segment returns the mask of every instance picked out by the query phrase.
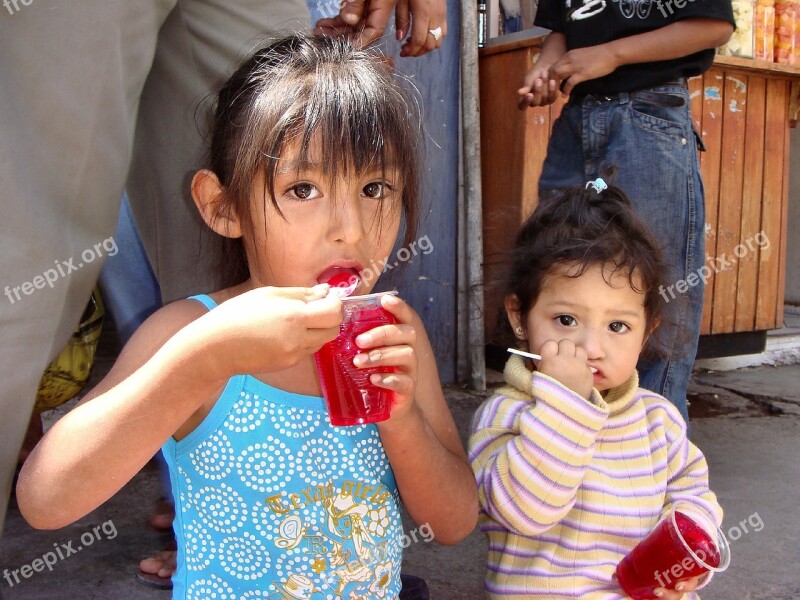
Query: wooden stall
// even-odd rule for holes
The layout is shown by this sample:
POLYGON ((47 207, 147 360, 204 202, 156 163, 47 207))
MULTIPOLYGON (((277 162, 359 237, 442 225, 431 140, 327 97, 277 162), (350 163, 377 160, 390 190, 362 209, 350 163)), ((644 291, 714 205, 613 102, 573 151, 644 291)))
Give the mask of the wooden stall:
MULTIPOLYGON (((708 150, 701 153, 701 167, 706 193, 706 255, 712 274, 707 284, 701 334, 710 335, 763 331, 782 326, 785 276, 789 166, 789 127, 797 123, 800 92, 800 68, 718 55, 711 70, 690 80, 692 115, 708 150)), ((520 111, 516 106, 516 92, 524 72, 532 66, 541 48, 541 35, 488 45, 480 51, 480 92, 484 235, 486 340, 494 339, 503 297, 498 285, 516 229, 537 203, 537 187, 551 127, 563 107, 563 100, 551 106, 520 111)))

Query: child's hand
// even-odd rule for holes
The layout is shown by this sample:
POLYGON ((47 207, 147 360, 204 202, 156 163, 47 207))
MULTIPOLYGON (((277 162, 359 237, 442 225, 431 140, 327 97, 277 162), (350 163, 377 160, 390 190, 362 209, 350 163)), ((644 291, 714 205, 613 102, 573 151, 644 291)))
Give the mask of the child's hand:
POLYGON ((588 364, 588 357, 586 352, 569 340, 562 340, 558 342, 549 339, 541 347, 539 353, 542 357, 537 366, 538 371, 555 379, 584 398, 589 399, 593 388, 593 374, 588 364))
POLYGON ((335 295, 328 296, 329 285, 321 284, 311 288, 265 287, 253 289, 226 301, 203 317, 214 329, 208 346, 214 363, 210 368, 222 371, 219 376, 226 379, 234 374, 245 373, 261 373, 281 370, 294 365, 303 358, 315 352, 324 344, 337 336, 343 316, 341 300, 335 295))
POLYGON ((619 65, 612 51, 604 44, 595 46, 573 49, 566 53, 552 65, 549 71, 551 82, 558 84, 564 96, 568 96, 576 85, 582 82, 598 78, 613 72, 619 65))
POLYGON ((540 61, 526 74, 523 87, 519 88, 517 92, 519 96, 518 107, 523 110, 529 107, 548 105, 555 101, 559 93, 558 82, 550 77, 549 73, 550 65, 544 64, 540 61))
POLYGON ((354 365, 360 368, 397 367, 397 372, 372 374, 369 379, 374 385, 394 391, 395 396, 391 409, 391 420, 401 419, 409 413, 413 406, 417 380, 417 355, 415 350, 416 332, 412 324, 413 314, 409 306, 403 301, 395 296, 386 295, 382 299, 382 307, 393 315, 398 320, 396 324, 379 326, 356 337, 356 344, 364 351, 354 357, 354 365))
POLYGON ((658 598, 666 600, 681 600, 685 594, 694 591, 698 586, 700 581, 700 577, 697 577, 676 583, 675 590, 664 588, 656 588, 654 592, 658 598))

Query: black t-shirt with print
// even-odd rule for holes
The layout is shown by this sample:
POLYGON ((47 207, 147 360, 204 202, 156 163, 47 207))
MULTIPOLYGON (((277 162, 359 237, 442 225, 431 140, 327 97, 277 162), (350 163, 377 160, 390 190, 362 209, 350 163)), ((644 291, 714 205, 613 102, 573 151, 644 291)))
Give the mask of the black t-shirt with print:
MULTIPOLYGON (((573 49, 597 45, 625 37, 654 30, 686 18, 699 17, 719 19, 735 24, 730 0, 540 0, 535 19, 536 25, 565 34, 567 49, 573 49)), ((608 75, 596 79, 583 82, 574 88, 573 94, 610 94, 632 91, 665 83, 679 78, 698 75, 710 67, 715 53, 713 48, 677 59, 624 65, 608 75)))

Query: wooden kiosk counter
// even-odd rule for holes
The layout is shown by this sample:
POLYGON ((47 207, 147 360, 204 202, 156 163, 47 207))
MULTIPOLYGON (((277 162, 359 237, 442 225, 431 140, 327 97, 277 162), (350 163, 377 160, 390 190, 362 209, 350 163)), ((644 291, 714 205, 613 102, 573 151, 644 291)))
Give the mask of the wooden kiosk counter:
MULTIPOLYGON (((706 260, 712 273, 708 279, 701 334, 706 335, 759 332, 782 327, 784 299, 789 171, 789 128, 796 124, 800 94, 800 67, 780 65, 747 59, 717 56, 711 69, 689 81, 692 114, 708 151, 701 152, 701 167, 706 193, 706 260), (712 266, 720 269, 725 263, 729 267, 714 274, 712 266)), ((486 334, 489 341, 494 340, 503 291, 497 285, 518 225, 531 213, 537 201, 537 187, 551 127, 564 105, 561 100, 549 107, 517 110, 516 93, 524 74, 538 57, 543 37, 534 32, 530 37, 497 43, 500 38, 479 51, 481 135, 486 334)))

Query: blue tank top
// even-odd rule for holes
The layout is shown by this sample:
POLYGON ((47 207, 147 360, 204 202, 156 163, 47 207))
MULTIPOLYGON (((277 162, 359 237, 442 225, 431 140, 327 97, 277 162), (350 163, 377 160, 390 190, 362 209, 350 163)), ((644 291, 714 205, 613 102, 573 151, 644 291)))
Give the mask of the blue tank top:
MULTIPOLYGON (((176 512, 174 526, 178 547, 178 566, 173 578, 173 598, 232 600, 263 598, 279 599, 396 598, 399 593, 403 534, 396 483, 375 425, 336 427, 330 425, 324 399, 278 390, 247 374, 231 377, 212 410, 195 430, 179 442, 171 438, 162 447, 170 472, 176 512)), ((210 310, 217 306, 209 296, 194 296, 210 310)))

